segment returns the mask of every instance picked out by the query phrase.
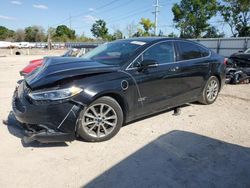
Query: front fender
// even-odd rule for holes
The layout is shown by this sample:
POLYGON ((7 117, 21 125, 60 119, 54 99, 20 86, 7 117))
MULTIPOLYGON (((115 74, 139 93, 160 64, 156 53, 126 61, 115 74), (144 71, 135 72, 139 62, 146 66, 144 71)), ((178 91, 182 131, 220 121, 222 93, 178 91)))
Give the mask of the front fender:
POLYGON ((131 112, 132 115, 134 110, 137 108, 137 104, 138 94, 135 84, 131 77, 130 77, 126 74, 119 72, 115 72, 117 73, 113 73, 102 75, 96 75, 92 77, 84 78, 80 81, 77 83, 81 85, 82 89, 83 87, 83 92, 79 95, 74 98, 75 101, 83 103, 84 106, 87 106, 97 99, 103 96, 109 96, 115 99, 120 105, 125 113, 131 112), (122 88, 122 82, 124 81, 128 83, 128 88, 122 88))

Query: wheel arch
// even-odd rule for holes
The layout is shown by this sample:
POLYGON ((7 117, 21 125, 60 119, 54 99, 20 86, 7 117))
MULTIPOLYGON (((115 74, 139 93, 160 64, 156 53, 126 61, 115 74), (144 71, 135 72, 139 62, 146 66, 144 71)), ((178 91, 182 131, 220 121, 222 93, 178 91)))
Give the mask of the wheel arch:
POLYGON ((222 87, 221 83, 221 81, 222 83, 221 78, 219 74, 215 74, 211 76, 215 76, 219 81, 219 85, 220 84, 219 90, 221 90, 221 85, 222 87))
POLYGON ((95 96, 93 101, 97 100, 98 98, 105 97, 105 96, 110 97, 117 101, 117 102, 120 106, 123 112, 124 118, 124 123, 126 120, 126 118, 128 114, 128 104, 125 98, 119 93, 112 91, 108 92, 102 93, 96 96, 95 96))
POLYGON ((218 79, 220 87, 219 86, 219 91, 221 90, 224 84, 223 81, 225 78, 226 71, 225 66, 224 64, 218 63, 213 63, 212 65, 211 63, 210 72, 208 79, 212 76, 214 76, 218 79))

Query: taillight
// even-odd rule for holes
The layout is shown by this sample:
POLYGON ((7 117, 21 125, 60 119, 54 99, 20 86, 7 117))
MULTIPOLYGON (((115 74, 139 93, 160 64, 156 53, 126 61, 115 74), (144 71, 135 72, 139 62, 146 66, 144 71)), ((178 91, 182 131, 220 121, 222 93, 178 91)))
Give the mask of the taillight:
POLYGON ((223 62, 226 66, 228 62, 228 58, 224 58, 224 62, 223 62))

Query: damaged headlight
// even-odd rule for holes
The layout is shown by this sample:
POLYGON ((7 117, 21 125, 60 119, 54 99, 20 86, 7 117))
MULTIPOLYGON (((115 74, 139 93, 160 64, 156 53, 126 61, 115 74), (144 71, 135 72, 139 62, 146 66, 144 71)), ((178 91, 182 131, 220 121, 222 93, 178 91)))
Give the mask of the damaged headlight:
POLYGON ((74 86, 73 87, 62 89, 46 91, 36 92, 32 92, 28 94, 30 98, 32 98, 34 100, 60 100, 69 98, 74 96, 78 94, 82 91, 82 89, 74 86))

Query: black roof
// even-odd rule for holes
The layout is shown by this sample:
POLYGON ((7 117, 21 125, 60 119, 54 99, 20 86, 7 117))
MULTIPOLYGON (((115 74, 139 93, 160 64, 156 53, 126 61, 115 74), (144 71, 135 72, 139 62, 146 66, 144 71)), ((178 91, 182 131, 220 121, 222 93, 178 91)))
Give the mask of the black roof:
POLYGON ((122 41, 139 41, 148 43, 152 42, 156 42, 164 40, 186 40, 184 39, 176 38, 160 37, 134 37, 136 38, 121 39, 119 40, 122 41))

